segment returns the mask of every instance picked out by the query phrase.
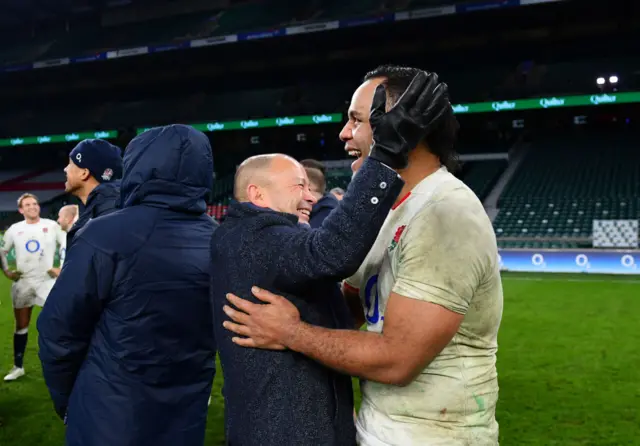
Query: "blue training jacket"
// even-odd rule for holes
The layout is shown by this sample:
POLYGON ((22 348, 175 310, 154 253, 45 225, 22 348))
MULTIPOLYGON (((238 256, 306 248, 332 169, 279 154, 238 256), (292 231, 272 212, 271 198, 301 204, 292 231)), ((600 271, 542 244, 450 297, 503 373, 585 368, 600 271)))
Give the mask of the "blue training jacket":
POLYGON ((213 163, 210 143, 205 135, 188 126, 173 125, 149 130, 132 140, 125 153, 121 195, 122 209, 91 221, 76 235, 60 275, 45 304, 38 321, 40 355, 45 379, 56 410, 67 422, 66 442, 71 446, 203 445, 208 404, 215 368, 215 349, 209 297, 209 248, 214 225, 206 213, 205 199, 212 186, 213 163))
POLYGON ((109 183, 101 183, 88 195, 86 205, 82 208, 78 219, 67 233, 66 246, 69 250, 76 233, 81 229, 92 219, 117 211, 120 194, 120 189, 121 181, 117 180, 109 183))

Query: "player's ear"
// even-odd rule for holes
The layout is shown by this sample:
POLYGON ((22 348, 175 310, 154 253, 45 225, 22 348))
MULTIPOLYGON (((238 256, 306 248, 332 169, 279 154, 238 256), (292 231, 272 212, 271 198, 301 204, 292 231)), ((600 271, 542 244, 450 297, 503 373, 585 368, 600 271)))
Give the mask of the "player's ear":
POLYGON ((90 171, 89 170, 85 168, 86 169, 82 169, 82 172, 80 176, 81 178, 81 180, 85 181, 89 179, 91 175, 90 171))

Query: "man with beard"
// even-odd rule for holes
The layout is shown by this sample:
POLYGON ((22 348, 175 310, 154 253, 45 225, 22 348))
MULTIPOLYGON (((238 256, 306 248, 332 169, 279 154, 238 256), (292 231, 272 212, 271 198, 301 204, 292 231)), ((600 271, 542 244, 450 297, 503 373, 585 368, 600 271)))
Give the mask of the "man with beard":
POLYGON ((343 200, 317 230, 298 223, 308 221, 311 207, 315 203, 304 168, 296 161, 283 155, 261 155, 245 161, 236 172, 234 195, 238 203, 232 203, 227 217, 212 237, 211 291, 214 308, 214 325, 223 370, 227 442, 231 445, 280 446, 286 444, 301 446, 347 446, 355 444, 352 389, 349 376, 335 372, 313 360, 291 351, 270 351, 241 348, 234 344, 231 333, 223 328, 225 293, 229 291, 250 299, 253 285, 283 293, 307 323, 334 329, 344 329, 354 326, 336 283, 355 273, 371 247, 403 184, 393 169, 406 168, 408 152, 428 133, 437 112, 432 106, 435 84, 427 73, 417 71, 393 109, 385 110, 385 87, 377 88, 375 108, 378 118, 372 124, 373 143, 367 160, 353 180, 343 200))
MULTIPOLYGON (((503 299, 495 234, 490 221, 476 195, 449 172, 457 163, 453 146, 458 126, 448 99, 447 85, 438 83, 434 100, 440 113, 433 129, 420 140, 409 154, 408 167, 397 170, 405 182, 403 192, 387 218, 374 245, 356 274, 345 281, 345 297, 361 301, 360 310, 354 314, 368 331, 339 330, 316 326, 301 318, 299 310, 286 299, 263 290, 253 292, 263 306, 229 295, 229 300, 238 310, 226 306, 225 311, 236 323, 224 322, 227 328, 246 338, 235 338, 233 342, 244 347, 284 348, 301 353, 337 371, 362 378, 362 403, 356 424, 360 446, 417 445, 493 446, 498 444, 498 425, 495 418, 498 389, 496 366, 497 336, 502 314, 503 299)), ((378 119, 377 112, 368 113, 374 93, 380 84, 386 86, 389 101, 394 103, 418 70, 404 67, 382 66, 367 75, 352 97, 348 121, 340 135, 349 153, 358 157, 352 166, 354 173, 364 167, 372 139, 372 123, 378 119)))
POLYGON ((67 233, 67 249, 70 248, 74 236, 89 220, 116 211, 120 192, 120 183, 119 179, 122 175, 122 152, 120 148, 104 140, 98 139, 88 139, 81 142, 71 151, 68 164, 64 170, 66 174, 65 192, 76 196, 82 203, 84 207, 77 221, 67 233))

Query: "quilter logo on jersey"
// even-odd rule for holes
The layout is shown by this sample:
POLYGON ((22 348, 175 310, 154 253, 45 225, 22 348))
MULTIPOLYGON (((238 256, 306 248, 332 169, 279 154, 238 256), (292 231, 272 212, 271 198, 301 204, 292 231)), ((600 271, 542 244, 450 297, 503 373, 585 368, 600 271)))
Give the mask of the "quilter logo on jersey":
POLYGON ((401 225, 403 226, 398 227, 395 234, 393 239, 389 247, 389 251, 393 251, 396 247, 399 242, 400 239, 403 232, 406 227, 406 225, 401 225))
POLYGON ((43 229, 43 233, 48 233, 48 228, 44 227, 45 228, 41 228, 43 229))

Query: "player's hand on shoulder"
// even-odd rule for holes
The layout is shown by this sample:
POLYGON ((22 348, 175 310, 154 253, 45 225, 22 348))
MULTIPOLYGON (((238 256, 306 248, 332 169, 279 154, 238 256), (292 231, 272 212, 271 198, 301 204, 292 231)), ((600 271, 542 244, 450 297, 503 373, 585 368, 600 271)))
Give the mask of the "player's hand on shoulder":
POLYGON ((47 273, 51 278, 56 278, 59 276, 60 272, 60 268, 55 268, 55 267, 48 270, 47 273))

